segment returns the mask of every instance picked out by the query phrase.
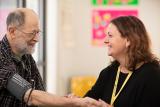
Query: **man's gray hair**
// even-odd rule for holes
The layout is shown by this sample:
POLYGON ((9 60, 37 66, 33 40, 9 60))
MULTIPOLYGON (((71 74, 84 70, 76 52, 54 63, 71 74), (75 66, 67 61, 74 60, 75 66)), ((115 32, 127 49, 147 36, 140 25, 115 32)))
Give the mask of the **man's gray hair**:
POLYGON ((25 13, 22 11, 18 10, 18 11, 11 12, 8 16, 6 21, 7 27, 8 28, 9 26, 22 27, 20 26, 24 25, 25 21, 25 13))

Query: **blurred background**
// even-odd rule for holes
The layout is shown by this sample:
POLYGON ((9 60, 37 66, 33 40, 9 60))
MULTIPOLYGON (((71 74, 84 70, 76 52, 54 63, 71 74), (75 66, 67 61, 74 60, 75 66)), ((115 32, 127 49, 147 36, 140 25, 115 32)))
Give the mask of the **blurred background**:
POLYGON ((160 0, 0 0, 0 40, 5 35, 6 29, 5 21, 8 13, 16 8, 21 7, 25 7, 30 8, 37 12, 40 18, 42 33, 40 38, 40 42, 37 44, 35 53, 33 55, 38 67, 42 77, 46 84, 47 91, 59 95, 65 95, 71 92, 73 92, 78 95, 83 96, 86 91, 93 85, 101 70, 107 66, 110 62, 111 58, 107 56, 107 49, 103 42, 105 38, 104 31, 108 24, 110 20, 116 17, 123 15, 133 15, 140 18, 144 23, 147 29, 149 34, 152 41, 152 49, 155 54, 160 57, 160 18, 160 0))

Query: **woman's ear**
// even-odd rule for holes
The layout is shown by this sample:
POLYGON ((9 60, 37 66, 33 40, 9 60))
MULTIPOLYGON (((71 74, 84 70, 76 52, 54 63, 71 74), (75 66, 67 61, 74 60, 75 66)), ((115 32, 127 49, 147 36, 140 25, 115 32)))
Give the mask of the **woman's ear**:
POLYGON ((126 48, 130 46, 130 42, 127 38, 126 41, 126 48))

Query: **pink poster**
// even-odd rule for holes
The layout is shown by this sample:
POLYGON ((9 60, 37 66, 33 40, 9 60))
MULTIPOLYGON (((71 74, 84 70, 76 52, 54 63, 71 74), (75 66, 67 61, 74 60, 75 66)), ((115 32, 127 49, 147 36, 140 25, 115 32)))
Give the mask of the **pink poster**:
POLYGON ((6 32, 6 20, 7 16, 10 11, 10 9, 0 9, 0 41, 2 39, 6 32))
POLYGON ((138 11, 136 10, 93 10, 92 19, 92 44, 96 46, 103 46, 104 44, 105 37, 104 30, 105 30, 107 26, 111 19, 112 20, 114 18, 118 17, 119 16, 125 16, 129 15, 138 16, 138 11))

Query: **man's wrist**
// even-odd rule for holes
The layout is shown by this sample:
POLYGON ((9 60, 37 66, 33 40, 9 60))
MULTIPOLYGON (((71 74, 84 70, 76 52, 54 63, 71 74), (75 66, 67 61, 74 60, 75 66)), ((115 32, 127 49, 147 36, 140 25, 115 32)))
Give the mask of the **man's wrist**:
POLYGON ((27 103, 29 103, 30 99, 31 99, 30 94, 32 90, 32 88, 31 88, 27 90, 24 96, 24 101, 27 103), (29 99, 29 97, 30 97, 30 98, 29 99))

